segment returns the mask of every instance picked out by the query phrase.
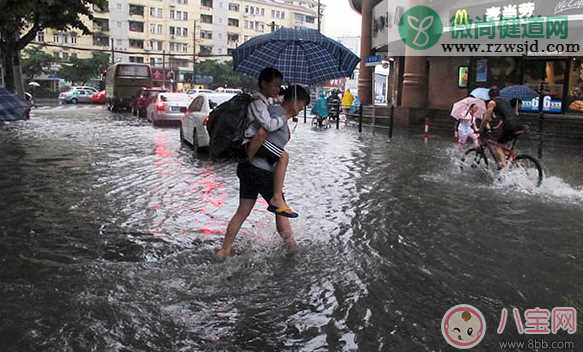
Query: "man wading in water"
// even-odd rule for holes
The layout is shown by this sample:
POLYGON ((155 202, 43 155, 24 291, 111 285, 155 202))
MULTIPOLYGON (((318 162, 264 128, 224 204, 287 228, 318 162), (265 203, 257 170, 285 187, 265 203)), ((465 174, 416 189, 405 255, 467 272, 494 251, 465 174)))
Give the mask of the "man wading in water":
MULTIPOLYGON (((259 154, 252 159, 244 161, 238 164, 237 173, 240 183, 240 197, 238 209, 229 223, 222 248, 217 251, 217 256, 222 257, 231 256, 233 243, 243 223, 248 217, 255 205, 259 194, 269 203, 274 195, 274 173, 275 165, 272 159, 259 154)), ((309 93, 302 86, 290 86, 284 93, 284 99, 281 106, 275 105, 269 106, 269 111, 271 118, 282 118, 286 121, 281 128, 267 134, 267 141, 283 150, 290 137, 290 132, 287 120, 294 117, 308 105, 310 101, 309 93)), ((277 231, 284 240, 290 252, 294 252, 297 246, 288 217, 276 214, 275 218, 277 231)))

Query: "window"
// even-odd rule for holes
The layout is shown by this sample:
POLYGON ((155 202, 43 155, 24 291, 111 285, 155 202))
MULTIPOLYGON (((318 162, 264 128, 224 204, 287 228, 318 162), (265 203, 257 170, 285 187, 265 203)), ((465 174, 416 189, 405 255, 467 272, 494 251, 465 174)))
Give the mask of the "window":
POLYGON ((245 9, 245 13, 248 14, 249 14, 249 6, 246 6, 245 9))
POLYGON ((156 8, 152 7, 151 9, 150 7, 150 16, 158 18, 162 18, 163 17, 163 13, 161 8, 156 8))
POLYGON ((204 23, 212 24, 213 23, 213 19, 212 15, 201 14, 201 22, 204 23))
POLYGON ((71 33, 70 34, 71 40, 71 44, 76 44, 77 42, 77 33, 73 32, 71 33))
POLYGON ((150 40, 150 48, 153 50, 162 51, 162 42, 157 40, 150 40))
POLYGON ((311 24, 315 23, 315 17, 311 16, 306 16, 305 19, 306 23, 310 23, 311 24))
POLYGON ((282 11, 281 14, 281 19, 285 19, 285 12, 282 11))
POLYGON ((169 28, 169 34, 171 35, 175 35, 175 27, 171 26, 169 28))
POLYGON ((235 12, 239 12, 240 8, 240 5, 238 4, 233 3, 229 3, 229 10, 235 12))
POLYGON ((62 58, 64 59, 68 59, 69 57, 69 53, 65 52, 62 52, 62 58))
POLYGON ((138 5, 134 5, 130 4, 129 7, 129 15, 132 16, 144 16, 144 6, 138 5))
POLYGON ((109 30, 109 22, 107 19, 95 18, 94 17, 93 23, 93 27, 94 31, 103 32, 108 32, 109 30))
POLYGON ((163 25, 159 24, 157 26, 157 34, 163 34, 163 25))
POLYGON ((129 21, 129 30, 133 32, 144 32, 144 23, 142 22, 133 21, 129 21))
POLYGON ((175 12, 174 10, 170 10, 170 19, 175 19, 175 12))
POLYGON ((186 21, 188 20, 188 14, 185 10, 183 13, 183 20, 186 21))
POLYGON ((142 40, 131 39, 130 38, 129 43, 130 48, 136 48, 143 49, 144 47, 144 41, 142 40))
POLYGON ((276 11, 274 10, 272 10, 272 18, 277 18, 275 17, 276 15, 276 11))
POLYGON ((253 15, 254 15, 255 11, 253 10, 255 9, 252 5, 250 8, 250 14, 253 15))
POLYGON ((142 77, 146 77, 150 76, 149 68, 146 66, 123 65, 122 65, 121 64, 118 68, 117 75, 120 76, 129 76, 142 77))
POLYGON ((103 7, 98 6, 100 5, 94 4, 93 7, 94 12, 99 13, 107 13, 109 8, 109 5, 107 1, 103 4, 103 7))
POLYGON ((249 21, 246 21, 245 19, 244 23, 244 27, 245 29, 249 29, 249 21))
POLYGON ((214 34, 210 31, 203 31, 199 32, 201 33, 201 38, 204 39, 212 39, 212 34, 214 34))
POLYGON ((178 5, 179 4, 186 5, 188 4, 188 0, 177 0, 178 5))
POLYGON ((130 62, 135 63, 144 63, 144 58, 140 56, 130 56, 129 59, 130 62))
POLYGON ((44 31, 39 31, 38 33, 37 31, 36 41, 39 42, 44 42, 44 31))
POLYGON ((228 41, 233 42, 238 42, 239 40, 239 34, 229 33, 227 39, 228 41))
POLYGON ((239 20, 237 19, 229 18, 228 21, 228 26, 237 27, 239 27, 239 20))
POLYGON ((185 37, 189 36, 188 35, 188 28, 184 27, 182 30, 182 35, 185 37))
POLYGON ((229 48, 227 50, 227 54, 229 55, 233 55, 235 49, 229 48))
POLYGON ((93 45, 96 46, 109 46, 109 37, 105 36, 98 35, 94 35, 93 38, 93 45))
POLYGON ((263 8, 261 8, 261 16, 265 16, 265 9, 263 8))
POLYGON ((205 99, 205 97, 204 96, 200 96, 195 99, 194 99, 189 107, 189 110, 192 112, 200 112, 202 109, 205 99))
POLYGON ((200 49, 200 54, 203 55, 211 55, 212 53, 212 46, 202 46, 201 44, 200 49))
POLYGON ((213 1, 211 0, 201 0, 201 6, 203 7, 207 7, 212 8, 213 6, 213 1))
POLYGON ((150 24, 150 32, 151 34, 155 34, 156 32, 156 24, 150 24))

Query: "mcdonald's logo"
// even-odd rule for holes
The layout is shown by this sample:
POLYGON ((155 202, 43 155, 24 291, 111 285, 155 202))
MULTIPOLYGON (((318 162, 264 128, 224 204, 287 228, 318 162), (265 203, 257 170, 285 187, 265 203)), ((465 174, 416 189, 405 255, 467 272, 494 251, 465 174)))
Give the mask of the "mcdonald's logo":
POLYGON ((456 11, 453 21, 453 25, 456 26, 462 26, 470 24, 470 19, 468 11, 465 9, 461 9, 456 11))

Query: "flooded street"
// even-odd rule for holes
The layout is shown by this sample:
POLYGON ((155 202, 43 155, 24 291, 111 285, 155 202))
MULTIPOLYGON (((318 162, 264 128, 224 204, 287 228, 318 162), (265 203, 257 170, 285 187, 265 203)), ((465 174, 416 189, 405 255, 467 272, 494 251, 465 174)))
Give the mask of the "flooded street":
MULTIPOLYGON (((388 144, 384 132, 359 134, 355 128, 316 130, 301 121, 288 147, 291 159, 285 190, 289 203, 301 216, 292 222, 300 248, 296 256, 287 256, 264 201, 260 201, 235 242, 237 256, 221 261, 213 256, 238 202, 236 163, 217 163, 196 156, 188 146, 181 146, 177 128, 156 128, 128 114, 114 114, 96 106, 60 106, 34 110, 31 120, 0 126, 0 351, 451 351, 439 329, 444 312, 456 304, 470 304, 480 309, 488 322, 487 335, 475 351, 499 351, 498 341, 520 338, 511 319, 503 336, 496 333, 502 308, 577 307, 583 315, 583 149, 547 150, 543 161, 546 177, 541 189, 526 189, 512 182, 496 182, 458 170, 458 151, 449 140, 434 138, 424 145, 422 137, 400 133, 388 144)), ((576 335, 561 334, 547 337, 576 342, 575 352, 583 350, 581 317, 576 335)))

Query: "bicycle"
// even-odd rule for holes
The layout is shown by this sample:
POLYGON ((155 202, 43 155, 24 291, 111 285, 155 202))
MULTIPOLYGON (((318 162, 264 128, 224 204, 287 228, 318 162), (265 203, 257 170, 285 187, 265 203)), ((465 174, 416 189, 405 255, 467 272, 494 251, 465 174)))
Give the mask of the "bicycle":
MULTIPOLYGON (((504 154, 506 162, 506 168, 510 170, 521 170, 526 176, 529 181, 536 187, 540 187, 543 181, 544 175, 540 161, 536 158, 527 154, 519 154, 514 150, 518 141, 518 138, 526 133, 526 130, 517 132, 510 145, 497 142, 491 140, 487 140, 485 145, 482 143, 477 147, 467 150, 462 158, 460 167, 463 171, 465 165, 469 162, 469 166, 474 169, 484 166, 488 170, 491 162, 489 159, 486 151, 488 151, 494 161, 496 160, 494 153, 495 148, 501 148, 504 154)), ((497 165, 495 161, 493 165, 497 165)))

